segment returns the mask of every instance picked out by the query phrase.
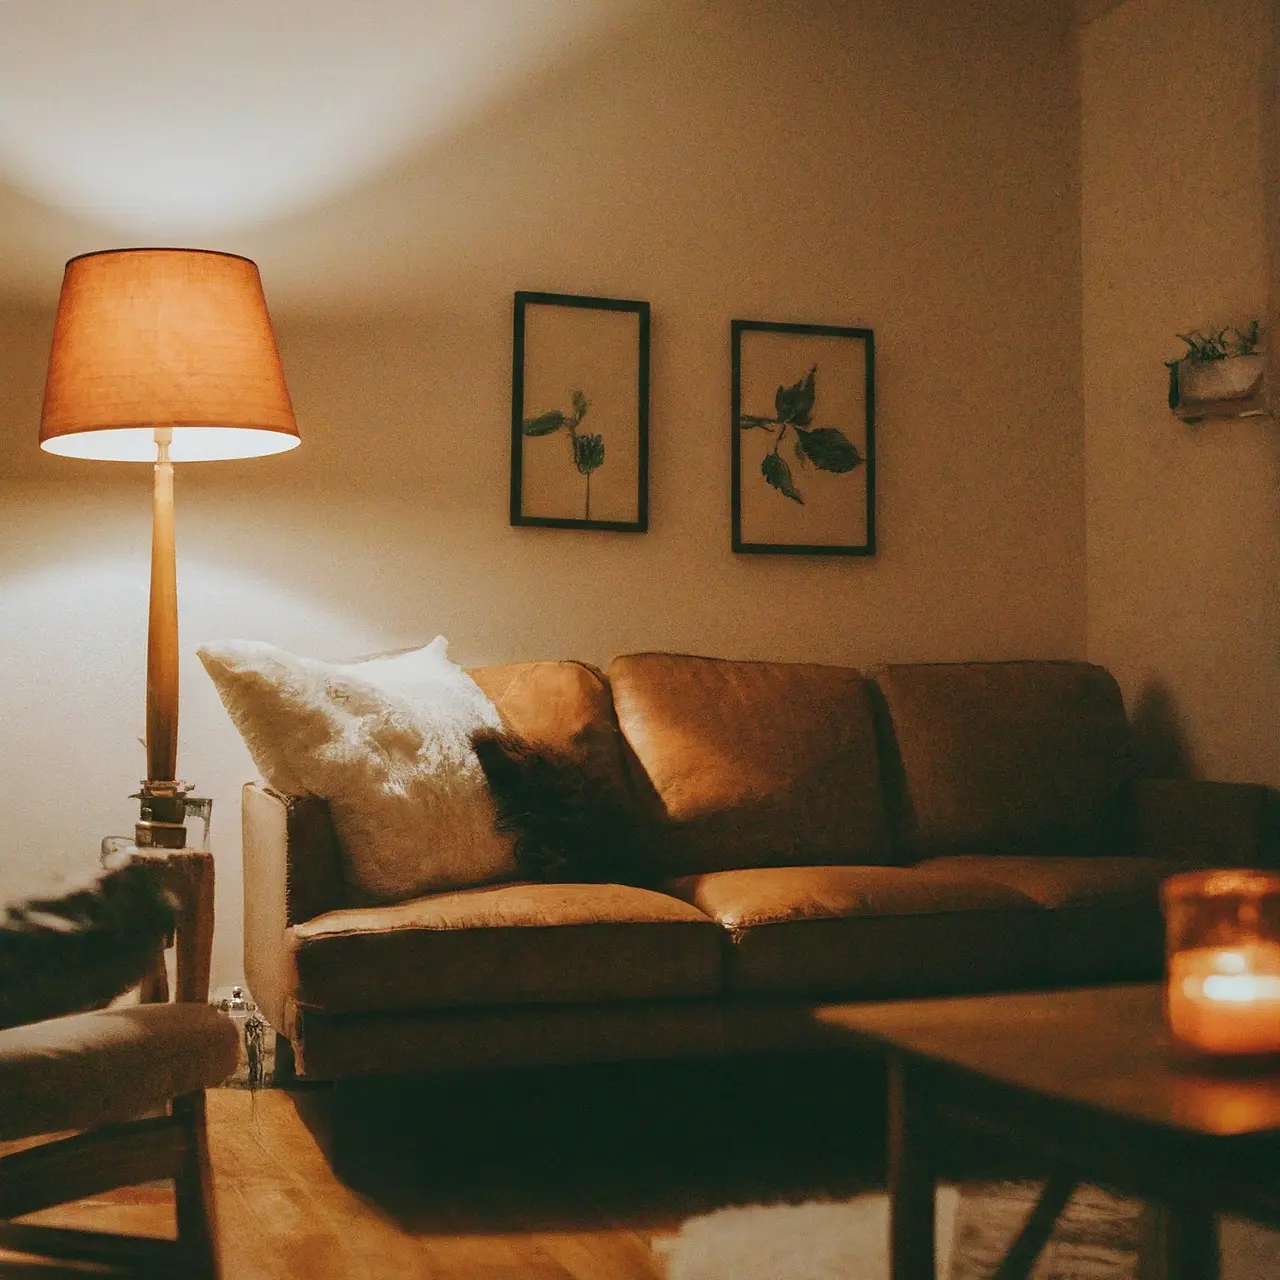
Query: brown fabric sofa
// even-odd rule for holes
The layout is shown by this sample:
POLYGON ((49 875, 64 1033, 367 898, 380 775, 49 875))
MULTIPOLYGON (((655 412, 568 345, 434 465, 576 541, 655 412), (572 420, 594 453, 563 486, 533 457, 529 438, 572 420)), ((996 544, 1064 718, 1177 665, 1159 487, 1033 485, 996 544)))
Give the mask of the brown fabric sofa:
POLYGON ((653 824, 656 890, 617 885, 504 883, 372 907, 353 901, 324 800, 244 788, 245 964, 250 988, 305 1077, 331 1079, 418 1071, 822 1047, 829 1038, 809 1010, 832 999, 874 999, 1156 977, 1162 964, 1158 882, 1187 865, 1250 865, 1258 858, 1264 790, 1254 786, 1135 778, 1120 689, 1099 666, 1049 661, 884 666, 868 675, 835 666, 730 661, 651 652, 614 659, 606 674, 578 662, 522 662, 472 671, 513 731, 570 752, 653 824))

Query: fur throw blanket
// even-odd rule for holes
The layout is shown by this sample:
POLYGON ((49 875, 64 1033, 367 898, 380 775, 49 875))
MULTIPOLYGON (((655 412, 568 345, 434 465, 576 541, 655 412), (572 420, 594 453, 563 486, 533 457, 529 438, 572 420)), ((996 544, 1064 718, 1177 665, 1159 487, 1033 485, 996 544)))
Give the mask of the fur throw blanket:
POLYGON ((514 838, 514 856, 521 876, 533 880, 586 883, 613 883, 646 886, 654 876, 644 855, 648 832, 634 805, 611 784, 592 774, 576 756, 504 731, 485 728, 474 732, 471 740, 494 800, 497 830, 514 838))
POLYGON ((35 899, 5 908, 0 919, 0 1027, 9 1027, 103 1006, 135 985, 151 971, 174 925, 173 906, 146 862, 128 861, 101 874, 92 884, 57 898, 35 899))

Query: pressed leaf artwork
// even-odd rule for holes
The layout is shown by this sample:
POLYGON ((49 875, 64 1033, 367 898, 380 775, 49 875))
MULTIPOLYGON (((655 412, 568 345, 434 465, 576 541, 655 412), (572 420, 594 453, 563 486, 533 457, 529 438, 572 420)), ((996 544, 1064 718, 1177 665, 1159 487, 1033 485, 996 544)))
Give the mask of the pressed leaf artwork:
POLYGON ((781 385, 776 390, 773 416, 741 413, 738 424, 741 431, 760 430, 773 434, 772 448, 764 455, 760 469, 766 483, 785 498, 803 506, 804 498, 796 484, 793 469, 781 450, 787 444, 801 470, 811 465, 821 471, 838 474, 850 472, 865 460, 840 427, 812 425, 817 396, 816 383, 817 366, 813 364, 805 375, 789 386, 781 385))
POLYGON ((731 544, 735 553, 869 556, 875 553, 874 336, 869 328, 734 319, 731 323, 731 544))
POLYGON ((554 409, 524 420, 522 430, 526 437, 549 436, 563 430, 567 431, 571 449, 570 460, 578 472, 585 477, 584 519, 591 520, 591 475, 604 464, 605 456, 605 445, 602 434, 580 433, 578 429, 590 406, 590 401, 581 389, 572 391, 570 412, 554 409))
POLYGON ((649 304, 640 301, 521 291, 514 296, 510 514, 511 525, 642 533, 647 527, 649 332, 649 304))

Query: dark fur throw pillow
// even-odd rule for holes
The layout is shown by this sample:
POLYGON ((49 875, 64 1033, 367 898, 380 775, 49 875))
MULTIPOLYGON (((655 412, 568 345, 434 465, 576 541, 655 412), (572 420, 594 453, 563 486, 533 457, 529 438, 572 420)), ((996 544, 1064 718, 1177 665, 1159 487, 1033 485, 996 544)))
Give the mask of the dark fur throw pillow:
POLYGON ((13 1026, 103 1006, 135 985, 150 972, 174 924, 173 907, 150 867, 136 860, 106 871, 91 885, 58 898, 34 899, 5 909, 0 919, 0 1027, 13 1026))
POLYGON ((502 730, 480 729, 471 738, 495 804, 498 830, 514 837, 514 857, 523 877, 544 881, 646 885, 653 879, 644 854, 646 839, 642 819, 615 787, 591 773, 574 755, 502 730))

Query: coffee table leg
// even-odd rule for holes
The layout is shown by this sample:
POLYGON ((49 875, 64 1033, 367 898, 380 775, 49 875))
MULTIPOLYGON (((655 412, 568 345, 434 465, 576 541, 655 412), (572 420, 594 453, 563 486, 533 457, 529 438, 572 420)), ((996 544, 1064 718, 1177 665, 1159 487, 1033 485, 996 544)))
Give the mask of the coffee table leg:
POLYGON ((893 1054, 889 1059, 888 1096, 889 1147, 888 1158, 891 1280, 935 1280, 935 1204, 936 1176, 932 1110, 928 1093, 918 1069, 901 1055, 893 1054))
POLYGON ((1152 1205, 1150 1209, 1152 1256, 1145 1261, 1141 1273, 1145 1280, 1219 1280, 1220 1264, 1216 1219, 1213 1213, 1186 1205, 1174 1206, 1152 1205))

